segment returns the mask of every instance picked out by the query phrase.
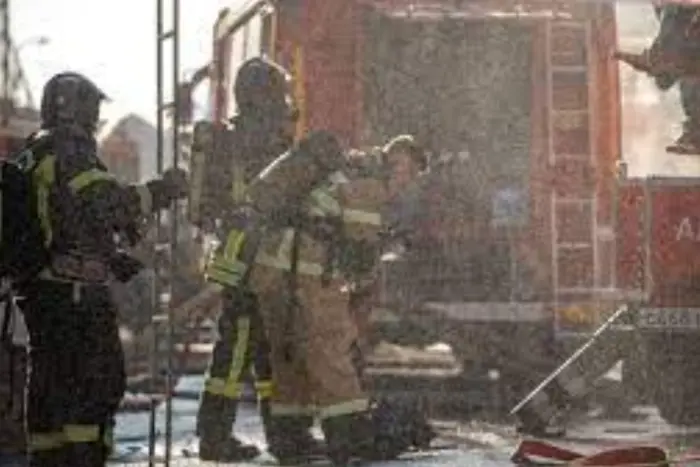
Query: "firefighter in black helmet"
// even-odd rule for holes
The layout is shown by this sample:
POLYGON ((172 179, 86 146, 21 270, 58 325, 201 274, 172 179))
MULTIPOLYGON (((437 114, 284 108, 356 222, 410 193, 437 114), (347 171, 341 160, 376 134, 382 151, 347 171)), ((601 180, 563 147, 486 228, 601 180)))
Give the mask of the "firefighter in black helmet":
POLYGON ((45 86, 41 106, 41 131, 30 139, 17 165, 28 175, 32 202, 27 205, 41 240, 24 244, 27 259, 21 269, 6 269, 19 296, 30 338, 30 375, 28 383, 26 414, 29 462, 30 466, 73 467, 104 466, 109 455, 114 418, 125 387, 124 364, 115 311, 107 284, 112 280, 126 281, 139 270, 141 264, 116 248, 115 235, 138 241, 138 225, 143 216, 170 205, 172 201, 186 195, 186 181, 183 171, 171 170, 164 177, 141 186, 121 185, 110 175, 98 157, 94 135, 104 94, 95 84, 80 74, 66 72, 52 77, 45 86))
POLYGON ((210 153, 203 156, 201 186, 191 188, 199 190, 201 199, 199 224, 210 227, 219 223, 221 236, 228 237, 207 268, 207 281, 222 289, 222 308, 218 323, 219 338, 215 346, 198 413, 197 430, 200 440, 200 459, 229 462, 254 458, 261 454, 257 448, 230 435, 245 378, 252 372, 270 451, 281 457, 294 457, 318 452, 319 448, 308 431, 312 422, 310 418, 294 438, 300 440, 296 453, 280 453, 276 447, 280 439, 279 430, 270 425, 269 400, 272 389, 269 346, 255 295, 248 290, 239 290, 234 263, 225 254, 235 240, 232 236, 245 222, 245 215, 237 216, 237 209, 245 203, 248 184, 270 163, 293 145, 297 111, 290 95, 292 78, 284 68, 270 60, 256 57, 243 62, 237 73, 233 91, 238 111, 230 126, 210 125, 209 144, 194 149, 210 153))

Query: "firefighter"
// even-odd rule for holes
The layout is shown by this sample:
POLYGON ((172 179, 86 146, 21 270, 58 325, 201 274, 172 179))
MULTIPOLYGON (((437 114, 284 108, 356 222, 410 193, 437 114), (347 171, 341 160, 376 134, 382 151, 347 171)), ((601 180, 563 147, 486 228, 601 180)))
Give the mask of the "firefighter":
POLYGON ((324 131, 314 131, 306 136, 291 150, 277 159, 257 177, 248 190, 248 205, 239 228, 230 231, 221 259, 227 262, 232 288, 250 288, 255 292, 270 341, 275 389, 271 400, 268 439, 271 453, 283 464, 297 456, 298 436, 308 436, 307 430, 314 418, 320 419, 326 442, 326 454, 337 465, 345 465, 350 458, 375 459, 392 458, 409 448, 412 434, 404 431, 402 416, 387 411, 385 404, 374 410, 362 386, 355 360, 358 335, 356 326, 348 311, 348 295, 341 290, 345 279, 338 273, 352 229, 345 230, 345 224, 354 222, 352 213, 345 213, 339 200, 343 200, 342 185, 348 179, 342 172, 345 156, 334 136, 324 131))
MULTIPOLYGON (((200 222, 210 226, 221 220, 225 229, 230 229, 240 221, 235 214, 236 210, 244 201, 244 195, 248 181, 293 144, 296 111, 290 100, 290 77, 286 70, 268 59, 252 58, 240 66, 234 85, 234 94, 239 112, 232 122, 233 128, 210 128, 208 143, 215 159, 202 169, 209 171, 203 178, 200 222)), ((215 257, 207 269, 207 280, 223 287, 221 313, 218 320, 219 332, 198 412, 197 429, 199 437, 199 455, 201 459, 229 462, 252 459, 261 453, 253 444, 246 444, 230 435, 236 416, 237 404, 246 378, 252 369, 261 412, 269 444, 274 445, 278 437, 271 436, 269 424, 269 399, 272 389, 269 347, 259 311, 258 299, 250 290, 244 291, 229 287, 230 270, 225 261, 215 257)), ((305 453, 316 452, 320 449, 308 431, 309 426, 305 425, 295 437, 298 441, 298 449, 305 453)))
POLYGON ((360 354, 365 357, 370 350, 371 341, 369 321, 372 305, 378 297, 378 261, 381 254, 392 248, 404 249, 410 241, 410 237, 417 229, 420 218, 420 176, 427 168, 427 159, 424 151, 411 135, 404 134, 392 138, 379 152, 378 170, 369 177, 354 178, 348 185, 347 203, 365 214, 366 224, 374 221, 377 235, 370 243, 372 247, 371 252, 357 244, 352 256, 357 260, 364 259, 366 264, 356 264, 360 269, 349 273, 354 279, 347 285, 350 292, 350 311, 355 319, 359 332, 360 354))
MULTIPOLYGON (((344 206, 347 234, 352 240, 347 240, 346 256, 351 260, 342 262, 341 274, 349 282, 346 286, 349 292, 348 308, 358 330, 355 362, 361 381, 365 384, 364 373, 373 344, 370 320, 373 305, 378 302, 381 284, 379 280, 380 257, 388 253, 409 254, 414 245, 414 238, 420 227, 421 219, 425 214, 423 199, 423 176, 428 166, 426 153, 413 136, 405 134, 392 138, 379 152, 379 158, 378 169, 352 178, 345 187, 344 206)), ((386 420, 377 429, 385 436, 390 435, 420 449, 428 449, 436 434, 428 422, 423 397, 398 397, 371 392, 374 420, 386 420)))
POLYGON ((22 257, 4 258, 4 272, 12 278, 29 333, 31 366, 26 399, 26 419, 29 466, 92 467, 105 465, 109 454, 115 414, 125 389, 123 352, 119 341, 115 305, 110 301, 109 280, 126 281, 140 270, 140 264, 115 248, 115 235, 138 242, 140 219, 154 210, 168 207, 173 201, 186 195, 186 180, 183 172, 171 169, 162 178, 140 186, 121 185, 111 176, 98 158, 94 133, 98 123, 100 105, 106 96, 95 84, 80 74, 65 72, 53 76, 44 87, 40 111, 41 129, 13 164, 27 175, 30 204, 9 203, 14 212, 6 213, 9 204, 3 203, 3 231, 27 236, 22 238, 4 237, 2 242, 16 242, 23 245, 22 257), (7 220, 29 219, 28 224, 18 226, 7 220))
POLYGON ((657 86, 661 90, 666 91, 678 83, 681 97, 681 105, 686 117, 680 137, 671 145, 666 148, 670 153, 700 155, 700 68, 696 65, 700 57, 700 7, 678 4, 663 4, 654 6, 656 14, 660 21, 659 31, 650 48, 640 54, 618 53, 618 57, 639 70, 647 73, 653 77, 657 86))

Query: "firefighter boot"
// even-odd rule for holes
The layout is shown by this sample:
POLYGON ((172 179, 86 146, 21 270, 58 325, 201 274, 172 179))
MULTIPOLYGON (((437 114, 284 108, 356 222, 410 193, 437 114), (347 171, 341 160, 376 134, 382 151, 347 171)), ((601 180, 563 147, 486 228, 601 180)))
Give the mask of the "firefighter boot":
POLYGON ((636 70, 645 73, 654 78, 658 87, 662 90, 667 90, 681 77, 697 77, 700 73, 697 64, 681 56, 674 56, 667 52, 657 47, 653 47, 639 54, 619 51, 614 54, 615 58, 627 64, 636 70))
POLYGON ((47 450, 30 451, 27 457, 26 465, 29 467, 67 467, 71 465, 70 452, 69 448, 65 447, 55 449, 47 450))
POLYGON ((375 446, 381 457, 389 459, 397 456, 410 447, 414 447, 418 449, 428 449, 437 435, 428 420, 426 404, 424 398, 408 397, 401 397, 379 396, 373 401, 371 410, 372 424, 376 436, 375 446))
POLYGON ((694 122, 687 121, 684 125, 683 132, 679 138, 671 145, 666 148, 669 153, 684 155, 700 155, 700 129, 698 129, 694 122))
POLYGON ((201 460, 219 462, 234 462, 251 460, 259 456, 260 452, 256 446, 243 443, 231 434, 236 415, 237 405, 237 400, 211 394, 204 391, 197 418, 197 425, 196 430, 199 437, 199 456, 201 460))
POLYGON ((308 462, 326 457, 326 450, 324 444, 314 438, 310 431, 313 424, 313 418, 309 416, 270 416, 269 402, 263 401, 261 405, 261 413, 265 429, 269 453, 275 457, 281 465, 294 465, 308 462))
POLYGON ((425 434, 431 441, 433 436, 426 433, 417 436, 418 432, 409 425, 386 423, 399 420, 396 416, 385 411, 390 406, 382 405, 380 409, 376 407, 364 412, 333 417, 325 419, 322 424, 327 444, 328 456, 334 466, 346 466, 353 463, 366 461, 371 462, 391 460, 408 451, 416 441, 424 445, 426 439, 425 434))
POLYGON ((109 456, 109 450, 102 440, 88 443, 73 443, 67 446, 66 461, 66 466, 77 467, 100 467, 105 466, 109 456))
POLYGON ((322 421, 322 429, 326 439, 327 447, 327 455, 335 467, 344 467, 357 460, 373 459, 375 435, 370 412, 357 413, 330 417, 322 421))
POLYGON ((332 417, 323 420, 322 427, 326 437, 328 456, 334 466, 346 466, 357 461, 366 461, 370 462, 391 460, 406 452, 417 442, 425 447, 425 443, 433 439, 434 434, 418 430, 411 424, 396 424, 391 422, 405 421, 402 416, 397 417, 389 405, 383 404, 363 412, 332 417), (391 414, 385 410, 392 410, 391 414))

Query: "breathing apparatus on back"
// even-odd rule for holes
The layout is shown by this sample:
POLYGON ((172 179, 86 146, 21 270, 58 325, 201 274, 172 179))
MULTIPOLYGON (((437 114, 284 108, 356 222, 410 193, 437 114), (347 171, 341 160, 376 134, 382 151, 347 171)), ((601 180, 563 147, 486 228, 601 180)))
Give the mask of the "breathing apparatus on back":
POLYGON ((189 217, 194 224, 209 232, 213 231, 213 226, 232 205, 241 202, 248 183, 279 156, 289 150, 294 141, 294 123, 298 115, 291 96, 291 76, 283 67, 265 58, 255 57, 244 62, 238 70, 233 88, 233 92, 237 106, 237 115, 227 122, 198 122, 195 126, 191 168, 192 178, 189 207, 189 217))

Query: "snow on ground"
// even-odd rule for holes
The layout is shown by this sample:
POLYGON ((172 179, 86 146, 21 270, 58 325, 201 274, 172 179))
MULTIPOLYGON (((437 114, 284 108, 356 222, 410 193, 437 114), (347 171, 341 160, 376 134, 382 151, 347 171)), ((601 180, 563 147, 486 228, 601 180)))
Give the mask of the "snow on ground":
MULTIPOLYGON (((202 386, 202 379, 198 377, 188 377, 182 379, 175 392, 183 397, 174 398, 172 404, 172 432, 173 446, 171 450, 171 466, 176 467, 184 466, 215 465, 198 461, 192 453, 196 447, 194 439, 194 429, 198 402, 196 396, 202 386)), ((147 465, 148 457, 148 437, 150 417, 148 413, 119 414, 115 434, 117 446, 115 455, 110 465, 119 466, 141 467, 147 465)), ((510 445, 507 449, 493 449, 486 447, 444 450, 417 455, 409 461, 397 461, 384 463, 387 467, 396 465, 427 466, 449 466, 492 467, 512 465, 509 461, 510 445)), ((264 438, 260 419, 253 404, 241 404, 234 430, 238 436, 247 441, 253 442, 264 450, 264 438)), ((158 435, 155 452, 158 457, 164 456, 164 430, 165 410, 162 404, 156 411, 156 430, 158 435)), ((264 455, 250 465, 273 464, 273 459, 264 455)), ((246 464, 239 463, 235 465, 245 467, 246 464)))
MULTIPOLYGON (((600 418, 600 414, 582 417, 572 422, 566 438, 551 440, 555 444, 583 452, 591 453, 609 446, 651 444, 665 446, 674 453, 686 452, 694 446, 700 446, 700 428, 683 428, 670 426, 663 421, 654 407, 635 407, 629 420, 612 420, 600 418)), ((473 467, 512 466, 509 458, 519 441, 512 425, 473 420, 469 421, 437 421, 436 427, 443 442, 456 444, 460 449, 427 453, 411 460, 390 462, 386 466, 410 464, 415 467, 448 465, 473 467)), ((185 466, 214 465, 200 462, 195 458, 196 446, 194 431, 199 393, 203 384, 203 377, 182 377, 176 389, 177 396, 172 402, 173 447, 171 453, 173 467, 185 466)), ((138 467, 147 466, 149 413, 125 413, 119 415, 116 430, 117 452, 111 465, 138 467)), ((264 449, 264 440, 261 422, 253 404, 244 403, 239 406, 239 413, 234 430, 238 436, 264 449)), ((157 411, 156 425, 158 434, 155 451, 157 456, 164 455, 164 407, 162 403, 157 411)), ((253 463, 236 465, 275 465, 271 457, 264 455, 253 463)), ((6 466, 0 461, 0 467, 6 466)))
MULTIPOLYGON (((629 420, 605 420, 598 415, 582 417, 572 422, 566 438, 550 440, 555 444, 582 452, 592 453, 610 446, 650 444, 665 446, 672 453, 681 453, 700 445, 700 428, 685 428, 673 427, 663 422, 656 409, 649 407, 635 407, 629 420)), ((408 465, 417 467, 428 466, 457 466, 482 467, 513 466, 509 459, 519 440, 512 425, 473 420, 469 421, 455 421, 436 421, 436 427, 443 443, 452 443, 460 448, 429 453, 407 460, 388 462, 382 465, 391 466, 408 465)), ((171 467, 216 465, 199 462, 196 458, 196 444, 194 433, 199 393, 203 384, 203 377, 182 377, 177 386, 172 404, 173 445, 171 452, 171 467)), ((149 413, 119 413, 115 435, 116 439, 116 453, 109 465, 115 466, 144 467, 148 464, 148 453, 149 413)), ((264 440, 261 422, 253 404, 243 403, 240 407, 234 431, 243 439, 256 444, 264 449, 264 440)), ((156 458, 162 458, 164 451, 164 423, 165 407, 161 403, 156 412, 156 427, 157 437, 155 445, 156 458)), ((264 455, 257 460, 248 464, 235 464, 243 466, 275 465, 271 457, 264 455)), ((0 457, 0 467, 13 467, 18 466, 0 457)), ((164 465, 161 461, 154 465, 164 465)))

